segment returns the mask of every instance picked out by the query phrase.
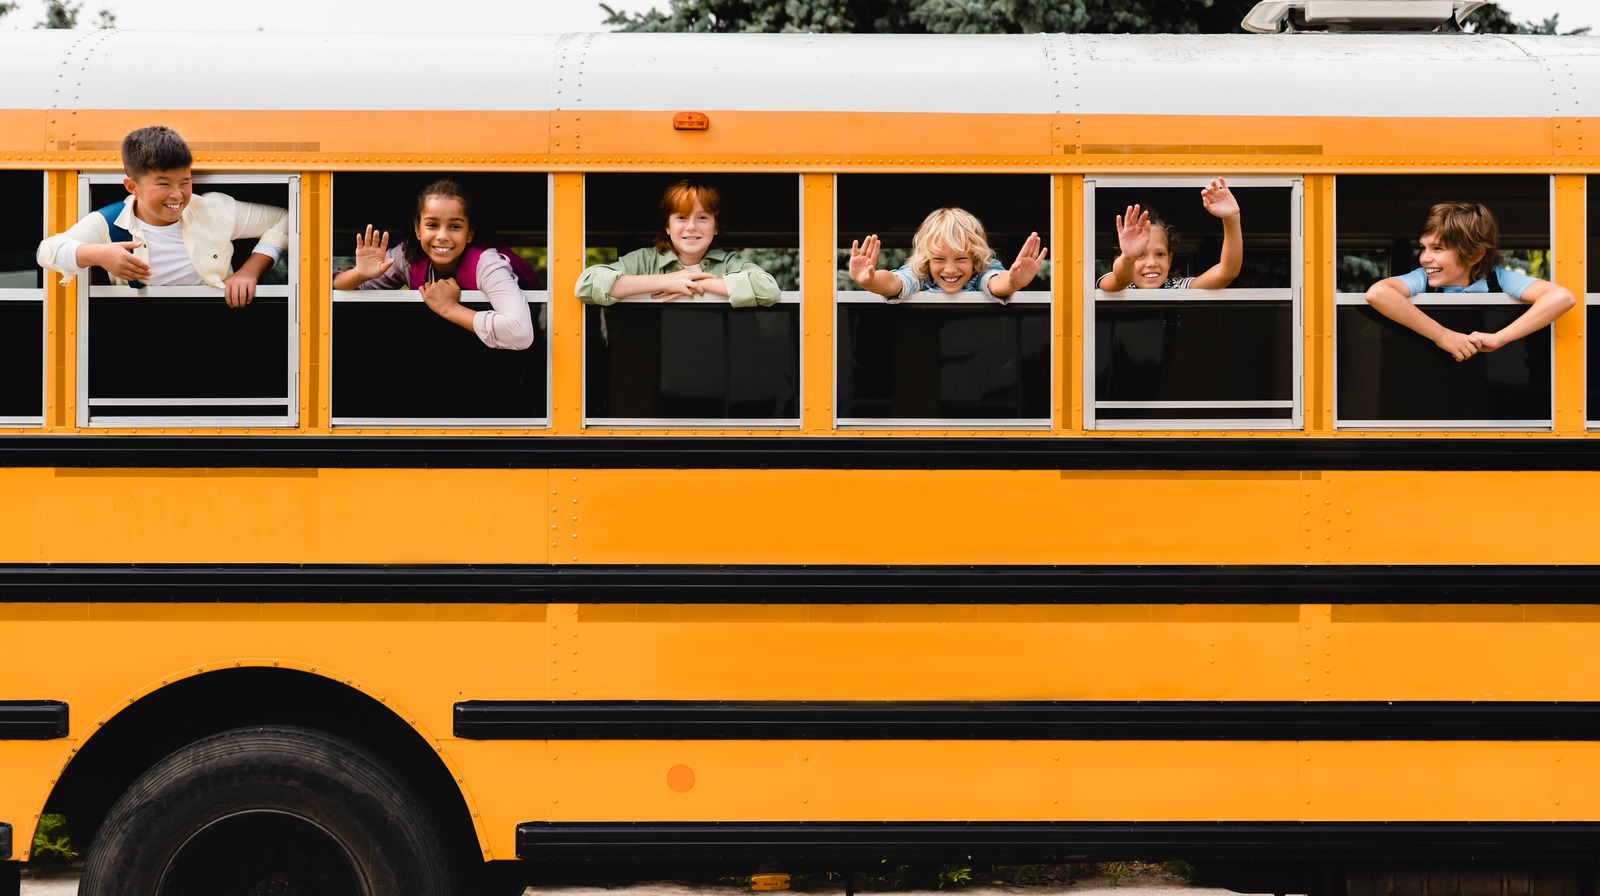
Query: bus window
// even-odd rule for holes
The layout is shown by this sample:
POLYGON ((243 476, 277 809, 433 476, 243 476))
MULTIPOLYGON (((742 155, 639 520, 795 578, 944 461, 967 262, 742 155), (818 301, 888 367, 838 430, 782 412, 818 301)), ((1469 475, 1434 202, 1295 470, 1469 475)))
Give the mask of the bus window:
MULTIPOLYGON (((288 208, 289 246, 275 267, 260 277, 254 300, 245 308, 228 308, 220 289, 207 286, 138 288, 108 285, 103 271, 95 267, 91 277, 79 277, 79 353, 84 373, 78 379, 78 423, 83 426, 172 425, 231 426, 292 426, 297 422, 296 375, 298 339, 295 299, 298 287, 298 176, 265 174, 195 174, 195 193, 223 192, 241 201, 288 208)), ((87 173, 80 176, 79 211, 81 216, 127 197, 120 173, 87 173)), ((256 239, 234 241, 234 269, 250 257, 256 239)))
POLYGON ((883 244, 875 267, 891 272, 908 262, 916 233, 930 213, 944 206, 961 208, 982 222, 988 245, 1003 267, 1010 267, 1032 233, 1038 232, 1044 247, 1051 247, 1051 189, 1047 176, 1000 174, 906 174, 902 175, 841 175, 837 177, 836 366, 836 424, 843 427, 898 426, 1049 426, 1051 402, 1050 350, 1052 254, 1046 256, 1033 280, 1001 302, 979 291, 924 291, 896 301, 860 288, 849 276, 850 244, 875 233, 883 244))
POLYGON ((45 175, 38 171, 0 171, 0 193, 21 200, 22 209, 0 222, 0 425, 37 425, 43 422, 45 375, 45 330, 44 273, 35 262, 34 249, 46 233, 45 175))
POLYGON ((1085 266, 1087 391, 1085 426, 1097 429, 1169 427, 1188 429, 1259 428, 1298 428, 1301 418, 1298 384, 1300 364, 1301 182, 1296 178, 1225 177, 1225 185, 1238 205, 1242 256, 1238 272, 1220 288, 1191 288, 1189 278, 1227 276, 1214 271, 1223 259, 1224 221, 1207 209, 1200 196, 1212 177, 1098 178, 1085 181, 1085 243, 1094 263, 1085 266), (1166 288, 1097 289, 1120 252, 1116 219, 1135 204, 1161 222, 1152 233, 1168 245, 1166 288))
MULTIPOLYGON (((492 347, 476 334, 431 312, 405 275, 396 289, 332 290, 331 423, 336 426, 545 426, 548 421, 548 264, 549 176, 542 173, 445 173, 429 172, 336 173, 332 191, 333 271, 353 268, 355 239, 369 224, 389 234, 389 249, 397 249, 411 233, 419 191, 443 177, 454 181, 469 195, 474 239, 516 256, 533 328, 533 343, 525 350, 492 347)), ((463 290, 462 304, 478 312, 491 307, 481 289, 463 290)))
MULTIPOLYGON (((1383 316, 1366 302, 1365 291, 1380 279, 1405 275, 1418 267, 1418 227, 1435 203, 1450 200, 1476 201, 1489 207, 1499 222, 1500 267, 1547 280, 1550 275, 1550 179, 1541 175, 1341 175, 1336 182, 1336 208, 1335 425, 1346 428, 1548 428, 1553 424, 1551 382, 1552 337, 1549 328, 1461 363, 1417 333, 1383 316)), ((1422 293, 1411 298, 1424 312, 1448 328, 1462 333, 1497 331, 1528 307, 1504 293, 1478 294, 1422 293)))
POLYGON ((585 266, 614 264, 634 251, 651 248, 662 225, 661 200, 668 187, 687 179, 712 188, 720 199, 717 247, 737 253, 773 277, 780 295, 775 305, 733 308, 726 297, 709 294, 667 302, 647 295, 622 297, 610 304, 585 307, 585 420, 590 425, 795 425, 799 414, 799 181, 794 175, 661 173, 657 174, 596 174, 585 177, 585 266))
MULTIPOLYGON (((1585 238, 1586 258, 1597 261, 1586 266, 1585 295, 1582 302, 1586 319, 1586 333, 1597 333, 1596 326, 1600 326, 1600 182, 1592 175, 1586 178, 1586 209, 1585 238)), ((1586 339, 1586 413, 1587 427, 1591 429, 1600 428, 1600 347, 1592 336, 1586 339)))

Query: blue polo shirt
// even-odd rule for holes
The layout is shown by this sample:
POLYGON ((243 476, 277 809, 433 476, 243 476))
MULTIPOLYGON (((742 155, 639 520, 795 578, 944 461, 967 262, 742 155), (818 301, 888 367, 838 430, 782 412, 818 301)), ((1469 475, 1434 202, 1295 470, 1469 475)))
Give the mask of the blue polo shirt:
MULTIPOLYGON (((1495 272, 1504 293, 1515 299, 1521 300, 1523 292, 1537 279, 1510 269, 1496 267, 1495 272)), ((1428 293, 1427 275, 1423 268, 1419 267, 1409 273, 1395 278, 1406 286, 1411 296, 1428 293)), ((1450 286, 1442 288, 1442 293, 1488 293, 1486 278, 1480 278, 1465 287, 1450 286)))

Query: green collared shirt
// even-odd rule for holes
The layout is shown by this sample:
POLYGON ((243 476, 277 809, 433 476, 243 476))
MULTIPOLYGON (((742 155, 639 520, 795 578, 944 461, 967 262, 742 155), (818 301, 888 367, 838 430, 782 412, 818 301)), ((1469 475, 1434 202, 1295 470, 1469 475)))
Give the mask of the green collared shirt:
MULTIPOLYGON (((588 267, 576 283, 575 291, 579 300, 587 304, 612 305, 619 299, 611 293, 618 278, 627 275, 649 275, 673 273, 685 269, 674 252, 645 248, 628 253, 614 263, 588 267)), ((730 304, 734 307, 769 306, 779 301, 780 291, 773 277, 756 265, 734 252, 719 247, 709 250, 699 266, 702 271, 721 277, 728 288, 730 304)))

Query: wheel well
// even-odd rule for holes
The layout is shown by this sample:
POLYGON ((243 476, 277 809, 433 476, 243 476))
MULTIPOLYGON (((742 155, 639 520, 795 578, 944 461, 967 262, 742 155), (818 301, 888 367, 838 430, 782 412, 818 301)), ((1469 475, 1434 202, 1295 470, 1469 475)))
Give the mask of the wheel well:
POLYGON ((70 834, 81 848, 91 844, 111 805, 144 771, 179 748, 221 731, 261 725, 294 725, 321 730, 348 739, 378 756, 404 781, 434 819, 451 855, 482 861, 469 812, 449 772, 432 746, 384 704, 346 685, 310 673, 276 668, 237 668, 206 673, 165 686, 123 710, 90 737, 66 769, 47 802, 47 811, 64 813, 70 834))

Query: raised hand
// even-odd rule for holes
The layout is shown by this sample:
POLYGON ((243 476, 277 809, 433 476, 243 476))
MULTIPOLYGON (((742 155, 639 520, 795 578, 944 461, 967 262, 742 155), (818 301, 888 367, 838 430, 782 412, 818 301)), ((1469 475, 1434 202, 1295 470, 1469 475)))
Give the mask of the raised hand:
POLYGON ((877 235, 873 234, 860 241, 852 241, 849 263, 849 273, 852 281, 864 289, 871 290, 872 281, 877 269, 876 265, 881 247, 881 243, 877 235))
POLYGON ((388 232, 381 232, 381 238, 370 223, 364 233, 358 232, 356 236, 355 261, 354 272, 364 281, 375 279, 383 275, 393 265, 393 260, 387 258, 389 236, 388 232))
POLYGON ((1116 217, 1116 223, 1119 251, 1122 256, 1131 259, 1136 259, 1143 254, 1149 243, 1151 231, 1148 211, 1136 204, 1126 208, 1125 213, 1116 217))
POLYGON ((1035 231, 1025 242, 1013 264, 1009 269, 1010 285, 1013 291, 1023 288, 1034 279, 1049 249, 1042 247, 1042 241, 1035 231))
POLYGON ((1227 186, 1223 178, 1216 178, 1201 190, 1202 204, 1209 213, 1219 218, 1228 218, 1238 216, 1240 212, 1240 208, 1236 199, 1227 186))

